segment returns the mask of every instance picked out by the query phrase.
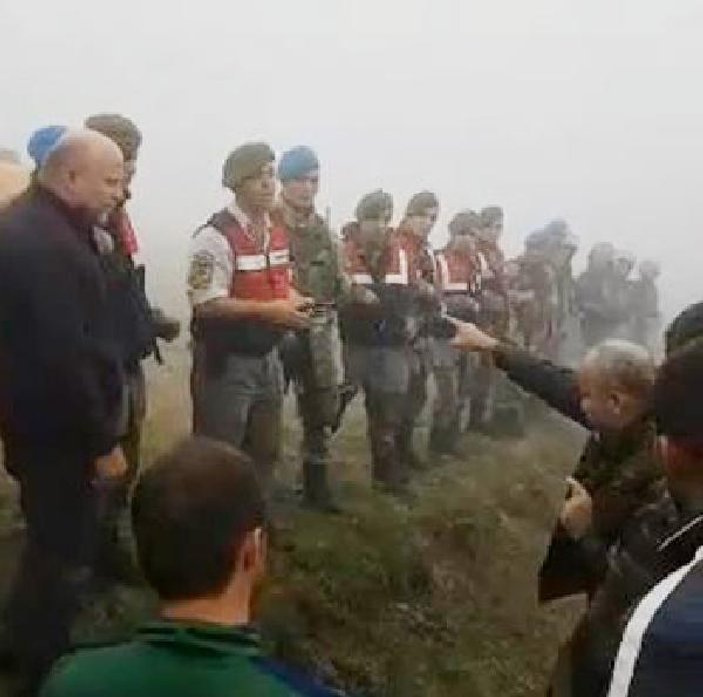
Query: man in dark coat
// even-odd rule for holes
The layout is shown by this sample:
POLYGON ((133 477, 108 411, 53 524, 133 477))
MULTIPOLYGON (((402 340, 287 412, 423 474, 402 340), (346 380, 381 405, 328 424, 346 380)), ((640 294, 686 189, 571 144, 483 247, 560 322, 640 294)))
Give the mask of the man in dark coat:
POLYGON ((118 424, 123 398, 122 372, 110 332, 104 273, 99 262, 93 227, 95 222, 118 203, 123 184, 123 161, 119 149, 101 134, 81 131, 64 135, 42 166, 31 189, 0 215, 0 425, 11 472, 18 482, 27 529, 26 545, 10 597, 7 622, 9 644, 28 695, 33 693, 49 666, 68 646, 70 625, 78 607, 79 594, 89 575, 94 560, 98 502, 95 480, 120 478, 124 473, 125 461, 118 443, 118 424))

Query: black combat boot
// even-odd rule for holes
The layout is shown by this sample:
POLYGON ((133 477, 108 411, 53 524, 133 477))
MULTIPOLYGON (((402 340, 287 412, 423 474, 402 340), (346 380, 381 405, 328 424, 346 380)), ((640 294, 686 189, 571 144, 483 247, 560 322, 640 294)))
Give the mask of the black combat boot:
POLYGON ((396 435, 396 440, 397 456, 401 461, 403 469, 407 471, 408 475, 412 472, 421 472, 426 470, 428 466, 426 462, 417 454, 413 447, 413 438, 414 424, 403 424, 396 435))
POLYGON ((303 506, 310 509, 325 513, 340 513, 341 509, 335 501, 328 480, 328 466, 327 462, 316 461, 311 459, 306 459, 303 463, 303 506))

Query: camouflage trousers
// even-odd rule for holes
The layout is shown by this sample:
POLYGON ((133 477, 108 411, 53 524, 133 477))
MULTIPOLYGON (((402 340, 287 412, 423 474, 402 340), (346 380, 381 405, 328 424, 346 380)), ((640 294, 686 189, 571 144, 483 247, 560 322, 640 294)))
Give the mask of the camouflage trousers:
POLYGON ((400 456, 410 468, 419 466, 419 460, 415 453, 413 446, 413 438, 416 427, 428 400, 428 382, 431 369, 431 356, 429 340, 425 339, 418 339, 408 353, 409 373, 409 380, 407 393, 403 408, 403 417, 396 435, 397 446, 400 456))
POLYGON ((120 440, 120 444, 127 462, 127 471, 125 477, 118 482, 102 483, 98 490, 99 535, 96 566, 98 575, 110 578, 128 571, 131 561, 127 552, 120 525, 128 504, 130 493, 141 468, 141 452, 143 428, 146 415, 146 380, 141 364, 126 368, 125 375, 123 410, 119 432, 123 434, 120 440))
POLYGON ((347 375, 349 380, 364 390, 367 421, 367 433, 371 451, 373 480, 378 484, 392 491, 401 491, 406 484, 408 477, 408 464, 399 450, 398 435, 407 418, 406 407, 411 380, 411 353, 407 346, 391 347, 373 347, 358 345, 348 345, 346 349, 347 375))
POLYGON ((471 395, 473 367, 476 361, 475 357, 460 352, 450 346, 447 341, 435 340, 432 347, 433 371, 436 389, 436 393, 433 409, 433 420, 430 438, 430 448, 437 453, 452 452, 460 435, 467 426, 471 410, 471 395))
POLYGON ((339 386, 341 357, 337 358, 333 352, 333 341, 323 341, 328 337, 307 333, 302 333, 294 337, 296 347, 290 352, 296 355, 291 368, 291 375, 296 395, 298 413, 302 423, 301 452, 304 500, 309 506, 328 509, 332 504, 332 496, 329 480, 329 444, 332 426, 336 423, 339 401, 339 386))

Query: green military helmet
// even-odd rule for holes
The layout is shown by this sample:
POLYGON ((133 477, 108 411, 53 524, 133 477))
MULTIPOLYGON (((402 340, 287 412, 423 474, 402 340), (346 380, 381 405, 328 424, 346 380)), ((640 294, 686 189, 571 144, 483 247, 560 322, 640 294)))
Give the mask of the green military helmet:
POLYGON ((616 251, 613 245, 609 241, 595 244, 589 254, 589 263, 593 266, 607 266, 613 264, 615 259, 616 251))
POLYGON ((245 180, 258 176, 264 166, 275 161, 275 154, 269 145, 263 142, 252 142, 241 145, 229 154, 223 166, 222 182, 225 187, 233 191, 241 185, 245 180))
POLYGON ((661 270, 659 263, 653 260, 643 260, 639 265, 639 273, 641 277, 645 279, 654 280, 660 276, 661 270))
POLYGON ((393 200, 391 194, 379 189, 363 196, 356 207, 355 216, 358 222, 362 222, 366 220, 375 220, 383 218, 391 220, 393 212, 393 200))
POLYGON ((428 191, 422 191, 411 197, 406 209, 406 216, 408 217, 425 215, 429 209, 439 209, 439 201, 435 193, 428 191))
POLYGON ((138 152, 142 142, 142 133, 132 120, 119 114, 111 113, 104 113, 88 117, 85 122, 85 127, 98 132, 112 140, 121 150, 125 161, 133 161, 137 159, 138 152))
POLYGON ((474 236, 478 234, 481 226, 481 219, 479 214, 470 209, 465 209, 456 214, 449 223, 449 232, 452 237, 463 235, 470 235, 474 236))
POLYGON ((636 256, 631 252, 627 250, 616 250, 614 258, 614 262, 616 267, 624 276, 628 276, 632 272, 636 265, 636 256))
POLYGON ((480 213, 481 223, 483 227, 502 227, 504 222, 504 212, 501 206, 493 205, 482 208, 480 213))

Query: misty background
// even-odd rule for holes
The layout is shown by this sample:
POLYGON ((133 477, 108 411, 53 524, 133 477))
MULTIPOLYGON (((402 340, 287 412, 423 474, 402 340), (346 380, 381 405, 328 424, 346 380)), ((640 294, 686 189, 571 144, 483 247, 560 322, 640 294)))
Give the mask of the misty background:
POLYGON ((129 116, 141 127, 145 138, 131 205, 155 302, 183 308, 187 246, 193 230, 229 198, 220 185, 221 163, 232 148, 249 139, 265 139, 279 152, 299 143, 315 147, 323 163, 320 208, 330 205, 336 227, 349 219, 360 195, 380 186, 394 194, 397 220, 411 194, 427 187, 439 193, 443 212, 432 241, 443 244, 449 217, 460 208, 500 204, 506 209, 506 249, 518 253, 526 234, 555 217, 564 217, 582 242, 577 268, 583 267, 586 249, 602 239, 662 263, 665 310, 669 314, 702 297, 700 232, 703 220, 699 191, 703 159, 703 41, 703 4, 698 0, 441 0, 272 0, 261 3, 206 0, 196 2, 63 0, 58 2, 0 0, 0 146, 22 149, 33 129, 52 123, 79 125, 91 112, 116 111, 129 116))

